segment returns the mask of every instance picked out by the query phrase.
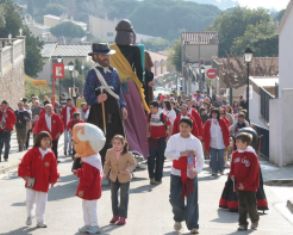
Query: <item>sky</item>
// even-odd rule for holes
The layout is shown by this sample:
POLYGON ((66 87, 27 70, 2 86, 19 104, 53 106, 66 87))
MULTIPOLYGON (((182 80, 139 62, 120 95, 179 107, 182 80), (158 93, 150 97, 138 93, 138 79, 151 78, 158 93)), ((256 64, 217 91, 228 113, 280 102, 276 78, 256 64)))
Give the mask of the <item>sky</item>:
POLYGON ((250 8, 253 8, 262 7, 270 9, 273 8, 277 10, 285 9, 290 0, 238 0, 240 6, 246 6, 250 8))

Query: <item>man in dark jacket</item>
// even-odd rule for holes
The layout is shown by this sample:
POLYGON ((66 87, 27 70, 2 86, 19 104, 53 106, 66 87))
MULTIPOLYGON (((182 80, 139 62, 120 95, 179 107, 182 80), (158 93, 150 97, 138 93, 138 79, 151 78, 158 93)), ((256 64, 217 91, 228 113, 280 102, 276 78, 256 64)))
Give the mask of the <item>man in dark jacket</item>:
POLYGON ((16 126, 17 139, 19 147, 19 152, 24 151, 26 148, 26 144, 27 132, 29 131, 27 127, 28 127, 28 122, 31 121, 31 116, 29 112, 25 109, 23 101, 19 101, 18 106, 18 110, 15 111, 16 121, 15 128, 16 126))

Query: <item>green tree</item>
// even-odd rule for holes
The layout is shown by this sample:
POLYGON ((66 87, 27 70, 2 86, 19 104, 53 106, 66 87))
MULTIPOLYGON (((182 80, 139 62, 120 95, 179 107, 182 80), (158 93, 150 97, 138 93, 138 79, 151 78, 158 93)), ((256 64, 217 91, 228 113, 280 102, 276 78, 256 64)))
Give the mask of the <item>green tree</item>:
POLYGON ((178 39, 173 45, 169 51, 168 62, 175 67, 176 71, 181 72, 182 68, 182 64, 181 60, 182 54, 181 39, 178 39))
MULTIPOLYGON (((273 36, 275 28, 274 24, 272 22, 272 18, 267 10, 261 9, 251 9, 236 7, 237 8, 230 9, 224 12, 215 20, 213 25, 211 29, 219 32, 219 39, 220 43, 219 48, 219 52, 220 56, 225 56, 228 54, 235 54, 237 55, 242 54, 246 47, 261 39, 273 36)), ((266 55, 266 50, 259 54, 266 55)))
POLYGON ((85 31, 79 26, 71 22, 64 22, 50 29, 50 32, 56 37, 63 37, 63 36, 67 38, 77 38, 85 36, 85 31))
POLYGON ((25 73, 28 75, 32 77, 36 77, 38 73, 42 70, 44 63, 42 58, 41 51, 43 44, 37 37, 34 37, 28 29, 25 30, 26 40, 26 49, 25 68, 25 73))
POLYGON ((47 4, 45 9, 45 13, 48 14, 56 15, 58 16, 62 15, 65 11, 66 13, 66 11, 65 7, 60 4, 54 3, 49 3, 51 4, 47 4))
POLYGON ((250 47, 254 52, 256 56, 277 56, 278 52, 278 40, 272 40, 272 38, 276 38, 275 26, 273 21, 269 22, 261 22, 255 25, 248 25, 246 30, 244 34, 234 39, 233 44, 231 48, 232 53, 238 55, 242 54, 246 47, 250 47), (268 43, 272 43, 269 46, 268 43))
POLYGON ((152 39, 146 40, 142 42, 144 45, 146 50, 157 51, 162 51, 166 49, 170 46, 170 42, 168 40, 161 38, 155 38, 157 39, 152 39))
POLYGON ((12 1, 2 0, 0 3, 0 9, 2 9, 3 14, 1 14, 4 20, 3 19, 4 24, 0 28, 0 37, 6 38, 10 33, 14 37, 19 36, 19 29, 22 28, 26 37, 26 48, 25 71, 28 75, 33 77, 37 76, 37 73, 42 70, 43 64, 41 54, 42 43, 39 39, 33 36, 27 27, 23 25, 22 20, 20 15, 20 11, 12 1))

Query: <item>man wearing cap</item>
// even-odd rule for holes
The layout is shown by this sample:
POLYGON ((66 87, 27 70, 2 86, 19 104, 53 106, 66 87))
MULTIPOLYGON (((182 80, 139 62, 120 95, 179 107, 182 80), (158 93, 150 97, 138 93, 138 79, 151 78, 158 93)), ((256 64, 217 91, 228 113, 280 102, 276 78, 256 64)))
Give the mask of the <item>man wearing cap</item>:
POLYGON ((88 54, 92 57, 93 61, 97 64, 88 72, 86 79, 84 90, 84 96, 90 108, 88 119, 87 121, 101 128, 105 133, 106 139, 106 143, 104 147, 101 151, 102 160, 104 161, 106 150, 111 146, 111 140, 115 134, 119 134, 124 135, 124 130, 122 122, 122 118, 126 120, 127 116, 126 103, 121 89, 119 76, 116 70, 110 66, 110 56, 116 53, 116 51, 109 48, 108 44, 102 43, 92 45, 92 52, 88 54))

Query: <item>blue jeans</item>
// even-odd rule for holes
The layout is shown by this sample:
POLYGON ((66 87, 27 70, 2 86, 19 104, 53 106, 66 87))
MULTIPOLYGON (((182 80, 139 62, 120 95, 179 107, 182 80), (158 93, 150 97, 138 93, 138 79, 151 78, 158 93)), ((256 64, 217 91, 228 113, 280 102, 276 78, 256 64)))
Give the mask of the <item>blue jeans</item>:
POLYGON ((220 173, 224 171, 224 149, 217 149, 211 148, 210 152, 211 162, 210 167, 211 165, 212 173, 216 174, 216 173, 220 172, 220 173))
POLYGON ((163 176, 164 157, 164 153, 166 146, 166 142, 165 138, 155 139, 151 139, 150 137, 149 142, 149 149, 150 155, 148 158, 148 167, 149 177, 150 179, 154 179, 157 181, 161 181, 163 176))
POLYGON ((185 221, 188 229, 190 230, 199 228, 198 222, 199 218, 198 197, 198 178, 196 177, 193 183, 194 191, 187 195, 186 206, 185 203, 185 198, 182 194, 182 184, 181 177, 173 175, 171 175, 170 192, 170 197, 169 199, 171 204, 175 222, 180 222, 185 221))
POLYGON ((121 183, 117 180, 116 182, 111 182, 111 192, 112 208, 113 216, 117 216, 127 218, 128 206, 129 196, 129 192, 130 182, 125 183, 121 183), (118 198, 118 193, 120 187, 120 200, 118 198))
POLYGON ((11 135, 11 131, 1 131, 0 134, 0 162, 1 160, 2 150, 4 146, 4 159, 7 160, 8 160, 8 159, 10 148, 11 135))

